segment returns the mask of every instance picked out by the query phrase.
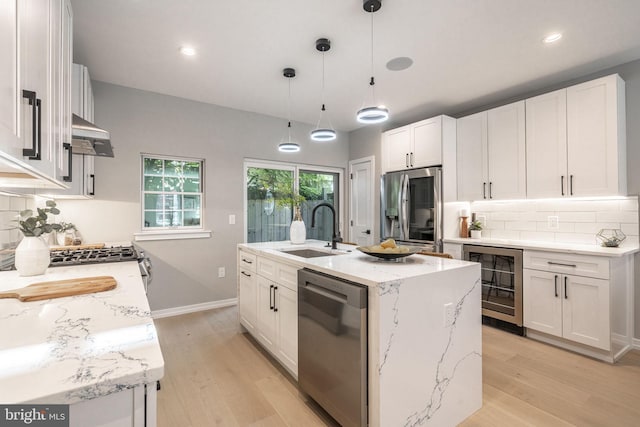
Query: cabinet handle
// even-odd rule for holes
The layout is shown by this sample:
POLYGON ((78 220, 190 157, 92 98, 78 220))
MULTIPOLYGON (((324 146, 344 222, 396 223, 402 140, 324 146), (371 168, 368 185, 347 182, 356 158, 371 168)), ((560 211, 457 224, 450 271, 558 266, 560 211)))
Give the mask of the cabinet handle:
POLYGON ((242 257, 242 261, 248 264, 252 264, 253 262, 250 260, 243 258, 242 257))
POLYGON ((550 265, 554 265, 570 267, 576 268, 577 266, 576 264, 572 264, 560 263, 551 261, 547 261, 548 264, 550 265))
POLYGON ((570 195, 573 195, 573 175, 570 175, 570 195))
POLYGON ((410 166, 413 167, 414 165, 414 154, 412 151, 410 154, 410 166))
POLYGON ((244 271, 241 272, 241 273, 246 276, 249 277, 251 277, 251 274, 249 274, 244 271))
POLYGON ((276 306, 276 292, 278 289, 278 287, 276 286, 274 286, 274 312, 277 312, 278 310, 278 308, 276 306))
POLYGON ((558 295, 558 289, 557 287, 558 275, 555 275, 554 280, 554 286, 555 296, 557 299, 558 295))
POLYGON ((63 181, 68 182, 72 182, 72 161, 73 163, 72 156, 72 149, 71 144, 67 143, 63 143, 63 149, 66 149, 68 152, 68 175, 64 176, 63 177, 63 181))
POLYGON ((38 102, 36 92, 32 91, 24 90, 22 92, 22 97, 28 99, 30 107, 32 105, 32 147, 28 149, 23 149, 23 156, 27 157, 31 160, 40 160, 39 153, 37 147, 37 129, 38 115, 37 108, 38 102))
POLYGON ((90 177, 92 181, 92 189, 89 193, 89 195, 94 196, 95 194, 95 174, 90 174, 90 177))
POLYGON ((410 154, 406 153, 405 158, 405 164, 408 169, 409 166, 409 155, 410 154))
POLYGON ((274 304, 273 300, 274 292, 273 290, 274 286, 272 285, 270 285, 270 309, 273 310, 274 308, 274 304))
POLYGON ((483 199, 484 199, 488 198, 486 196, 486 182, 483 182, 483 199))
POLYGON ((568 299, 567 288, 567 278, 565 275, 564 280, 564 293, 565 299, 568 299))
POLYGON ((489 182, 489 199, 492 199, 492 182, 489 182))
POLYGON ((564 175, 561 175, 561 195, 563 196, 565 195, 564 190, 564 175))

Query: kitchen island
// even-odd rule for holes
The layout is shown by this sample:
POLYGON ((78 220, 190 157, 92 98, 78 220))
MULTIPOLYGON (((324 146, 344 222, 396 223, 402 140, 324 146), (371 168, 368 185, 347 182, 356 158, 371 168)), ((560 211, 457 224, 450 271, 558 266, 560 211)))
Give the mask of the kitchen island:
POLYGON ((49 268, 43 276, 21 277, 14 271, 0 272, 0 291, 14 289, 38 282, 97 276, 113 276, 118 283, 115 289, 103 292, 30 302, 22 302, 16 299, 0 299, 0 404, 70 404, 70 426, 137 425, 155 426, 155 408, 156 382, 163 376, 164 363, 137 262, 128 262, 49 268))
POLYGON ((267 242, 238 245, 240 323, 250 332, 297 378, 297 325, 291 325, 297 318, 290 311, 298 308, 295 295, 280 307, 279 331, 271 336, 261 329, 260 321, 252 312, 259 300, 252 292, 249 277, 269 278, 277 285, 288 286, 288 292, 294 292, 295 271, 305 268, 366 286, 368 290, 368 422, 370 426, 456 425, 482 406, 482 365, 480 279, 480 266, 474 263, 413 254, 399 262, 382 260, 357 251, 353 246, 339 245, 337 252, 323 247, 324 242, 308 241, 303 245, 293 245, 288 242, 267 242), (336 254, 311 258, 304 258, 285 252, 291 249, 315 248, 336 254), (260 267, 274 265, 274 269, 260 267))

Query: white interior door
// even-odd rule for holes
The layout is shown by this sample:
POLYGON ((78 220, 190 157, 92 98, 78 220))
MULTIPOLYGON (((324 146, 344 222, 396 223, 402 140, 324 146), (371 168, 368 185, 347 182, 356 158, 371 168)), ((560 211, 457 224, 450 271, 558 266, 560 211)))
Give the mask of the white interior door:
POLYGON ((374 167, 374 157, 368 157, 355 160, 349 162, 351 183, 350 192, 350 241, 361 246, 373 245, 374 239, 374 179, 373 175, 374 167))

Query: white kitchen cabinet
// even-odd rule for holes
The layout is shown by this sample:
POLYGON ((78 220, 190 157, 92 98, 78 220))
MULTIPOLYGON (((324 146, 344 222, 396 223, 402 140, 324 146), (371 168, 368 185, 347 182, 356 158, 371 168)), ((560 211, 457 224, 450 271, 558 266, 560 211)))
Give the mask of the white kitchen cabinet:
POLYGON ((415 168, 439 165, 443 165, 443 147, 455 146, 455 119, 442 115, 384 132, 382 139, 382 173, 411 168, 415 168))
POLYGON ((238 286, 239 316, 241 325, 247 329, 253 336, 256 332, 257 314, 257 293, 256 256, 245 251, 238 250, 238 286))
POLYGON ((624 83, 617 74, 535 97, 526 100, 527 192, 529 198, 587 196, 626 195, 626 148, 624 83))
POLYGON ((0 100, 0 154, 12 170, 2 169, 0 172, 17 171, 15 183, 8 179, 2 184, 7 187, 64 188, 62 168, 63 144, 70 143, 70 110, 65 108, 69 85, 67 77, 71 59, 72 16, 68 0, 19 0, 2 2, 2 38, 0 42, 2 94, 0 100), (36 179, 25 180, 21 172, 36 179))
POLYGON ((625 82, 616 74, 566 88, 567 90, 567 149, 569 184, 569 196, 579 196, 626 195, 626 133, 625 82))
POLYGON ((156 382, 124 390, 97 398, 83 401, 69 406, 69 427, 83 427, 87 426, 98 427, 155 427, 157 423, 157 399, 156 382))
POLYGON ((580 352, 608 361, 614 361, 630 348, 631 340, 631 316, 632 310, 628 301, 632 294, 633 270, 631 259, 627 256, 615 258, 596 256, 564 254, 525 250, 523 256, 523 318, 528 336, 580 352))
POLYGON ((238 257, 238 293, 240 312, 240 322, 243 327, 290 372, 297 378, 298 368, 298 334, 297 267, 280 263, 268 258, 256 256, 246 251, 238 250, 238 257))
POLYGON ((22 155, 22 143, 18 136, 18 127, 17 123, 18 115, 18 35, 17 16, 18 0, 5 0, 0 3, 0 117, 0 151, 17 158, 22 155))
POLYGON ((458 119, 457 124, 457 180, 459 200, 518 199, 526 197, 525 116, 524 100, 458 119))

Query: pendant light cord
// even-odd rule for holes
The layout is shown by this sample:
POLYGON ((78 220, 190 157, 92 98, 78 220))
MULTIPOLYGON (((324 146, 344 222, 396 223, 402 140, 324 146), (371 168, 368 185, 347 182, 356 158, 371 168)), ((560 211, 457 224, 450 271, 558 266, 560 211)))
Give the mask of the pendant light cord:
POLYGON ((371 75, 370 84, 371 88, 373 105, 377 104, 376 103, 375 89, 374 70, 374 13, 375 13, 373 4, 372 3, 370 12, 371 16, 371 75))
POLYGON ((291 77, 289 77, 288 80, 288 142, 291 142, 291 77))

